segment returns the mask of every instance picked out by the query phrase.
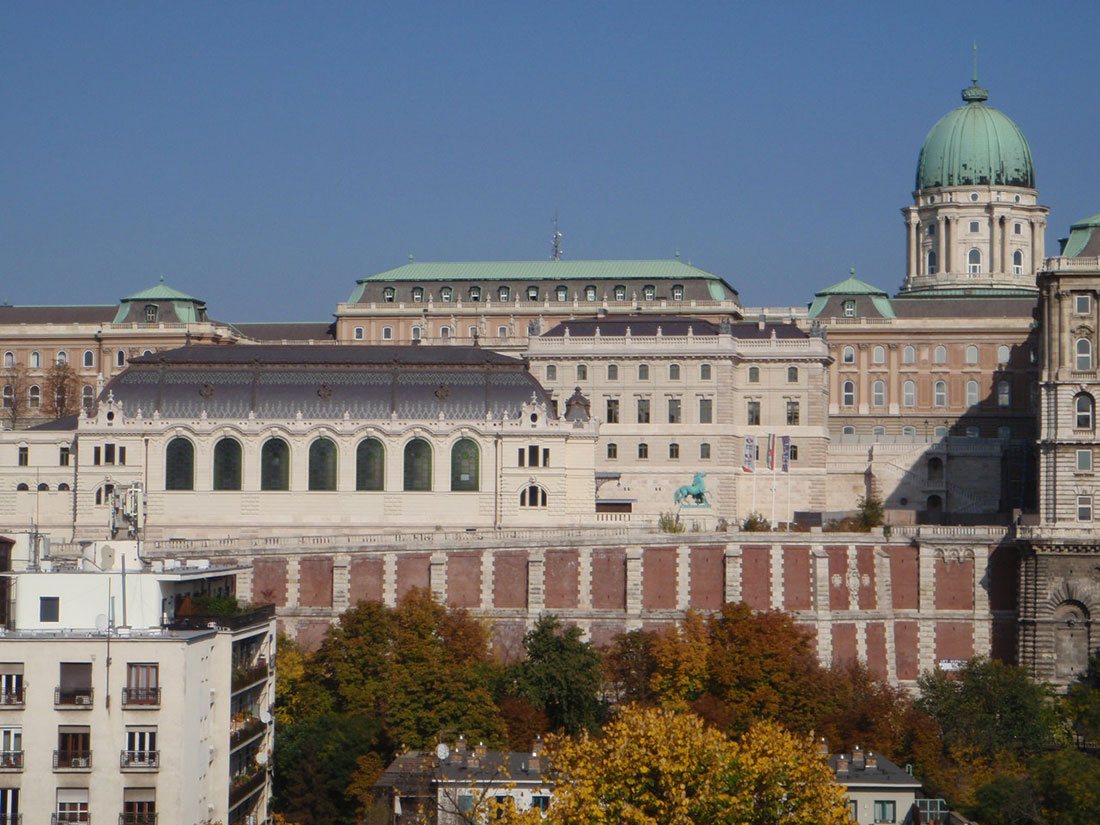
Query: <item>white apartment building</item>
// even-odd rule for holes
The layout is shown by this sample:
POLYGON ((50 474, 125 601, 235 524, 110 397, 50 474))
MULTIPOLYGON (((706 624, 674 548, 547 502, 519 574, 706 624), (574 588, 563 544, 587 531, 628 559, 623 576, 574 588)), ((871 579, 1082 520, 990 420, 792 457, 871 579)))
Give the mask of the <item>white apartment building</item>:
POLYGON ((274 677, 275 626, 273 608, 234 610, 237 567, 213 567, 204 561, 144 563, 135 542, 90 543, 80 556, 59 557, 46 554, 33 533, 0 539, 0 825, 106 822, 130 825, 196 825, 209 822, 262 825, 268 818, 274 677))

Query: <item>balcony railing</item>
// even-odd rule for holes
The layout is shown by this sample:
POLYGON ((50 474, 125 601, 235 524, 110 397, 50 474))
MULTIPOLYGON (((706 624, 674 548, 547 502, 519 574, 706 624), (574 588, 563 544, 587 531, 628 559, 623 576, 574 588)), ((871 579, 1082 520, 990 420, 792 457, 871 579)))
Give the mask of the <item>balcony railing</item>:
POLYGON ((157 813, 123 813, 119 815, 119 825, 156 825, 157 821, 157 813))
POLYGON ((78 823, 84 824, 92 821, 88 812, 80 813, 55 813, 51 815, 51 825, 74 825, 78 823))
POLYGON ((234 669, 232 679, 232 690, 235 692, 267 678, 269 670, 268 662, 264 661, 248 668, 238 668, 234 669))
MULTIPOLYGON (((22 771, 24 766, 24 752, 21 750, 7 750, 5 751, 0 751, 0 771, 22 771)), ((0 818, 0 825, 3 825, 3 820, 0 818)))
POLYGON ((75 770, 86 771, 91 770, 92 764, 92 752, 89 750, 67 750, 63 751, 55 750, 53 753, 53 768, 56 770, 75 770))
POLYGON ((22 818, 22 814, 16 813, 2 813, 0 816, 0 825, 22 825, 23 820, 22 818))
POLYGON ((167 627, 174 630, 187 630, 206 629, 212 627, 230 630, 240 630, 255 625, 265 623, 275 616, 275 607, 272 603, 247 609, 234 615, 204 614, 194 614, 183 616, 176 616, 169 621, 167 627))
MULTIPOLYGON (((0 693, 0 709, 10 707, 22 707, 25 703, 25 689, 22 686, 9 692, 0 693)), ((0 818, 0 825, 3 825, 3 820, 0 818)))
POLYGON ((82 688, 64 688, 55 688, 54 701, 55 706, 59 706, 72 707, 80 709, 92 709, 94 698, 94 691, 92 687, 82 688))
POLYGON ((235 748, 239 745, 255 736, 267 727, 259 718, 254 718, 246 721, 242 724, 231 731, 230 742, 231 748, 235 748))
POLYGON ((239 777, 234 777, 230 788, 229 801, 231 807, 238 803, 260 787, 266 780, 266 769, 260 768, 253 774, 249 776, 239 777))
POLYGON ((128 687, 122 689, 122 703, 123 707, 132 708, 138 708, 145 707, 152 708, 159 707, 161 700, 161 688, 157 687, 138 687, 136 688, 128 687))
POLYGON ((142 751, 122 750, 120 753, 120 769, 125 770, 135 770, 139 769, 150 770, 155 770, 159 769, 159 751, 142 751))

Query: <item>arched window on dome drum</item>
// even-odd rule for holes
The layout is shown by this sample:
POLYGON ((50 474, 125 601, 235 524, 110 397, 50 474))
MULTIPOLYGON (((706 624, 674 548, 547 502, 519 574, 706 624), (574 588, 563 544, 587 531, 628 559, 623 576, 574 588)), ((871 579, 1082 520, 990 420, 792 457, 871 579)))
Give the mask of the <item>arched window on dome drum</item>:
POLYGON ((937 254, 934 250, 928 252, 927 259, 927 274, 931 275, 933 274, 937 274, 938 270, 938 259, 937 254))
POLYGON ((1094 408, 1094 401, 1091 395, 1083 393, 1075 397, 1075 429, 1082 430, 1093 430, 1094 408))
POLYGON ((479 487, 479 447, 472 439, 464 438, 454 444, 451 451, 451 491, 477 491, 479 487))
POLYGON ((1013 274, 1022 274, 1023 270, 1023 256, 1022 251, 1016 250, 1013 255, 1013 274))
POLYGON ((335 443, 331 439, 322 437, 315 440, 310 444, 308 460, 308 490, 313 491, 335 491, 337 484, 337 451, 335 443))
POLYGON ((165 462, 165 489, 171 491, 188 491, 194 489, 194 446, 187 438, 178 437, 171 440, 166 447, 165 462))
POLYGON ((547 506, 547 495, 545 490, 535 485, 531 485, 521 491, 520 496, 520 506, 527 508, 543 508, 547 506))
POLYGON ((432 447, 425 439, 417 438, 407 443, 404 449, 404 491, 432 491, 432 447))
POLYGON ((268 491, 289 491, 290 463, 289 447, 283 439, 275 437, 265 441, 261 451, 261 490, 268 491))
POLYGON ((980 274, 982 271, 982 254, 980 250, 975 247, 968 251, 967 262, 968 273, 973 274, 980 274))
POLYGON ((215 444, 213 454, 213 490, 218 491, 229 491, 242 490, 242 448, 240 442, 230 437, 223 437, 215 444))
POLYGON ((377 438, 368 438, 359 443, 356 452, 356 491, 380 491, 384 489, 385 450, 383 444, 377 438))
POLYGON ((1076 340, 1075 347, 1075 369, 1081 371, 1087 371, 1093 369, 1092 347, 1091 340, 1084 338, 1076 340))

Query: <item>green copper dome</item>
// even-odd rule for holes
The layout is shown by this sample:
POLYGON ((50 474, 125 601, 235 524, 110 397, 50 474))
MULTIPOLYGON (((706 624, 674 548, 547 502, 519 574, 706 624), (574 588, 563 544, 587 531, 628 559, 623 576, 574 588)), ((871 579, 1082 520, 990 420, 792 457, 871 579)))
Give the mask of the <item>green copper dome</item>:
POLYGON ((1013 121, 997 109, 984 105, 989 93, 975 83, 961 93, 966 104, 948 113, 932 128, 924 142, 918 163, 916 182, 916 190, 948 186, 977 185, 1001 185, 1034 188, 1035 178, 1030 148, 1023 134, 1013 121))

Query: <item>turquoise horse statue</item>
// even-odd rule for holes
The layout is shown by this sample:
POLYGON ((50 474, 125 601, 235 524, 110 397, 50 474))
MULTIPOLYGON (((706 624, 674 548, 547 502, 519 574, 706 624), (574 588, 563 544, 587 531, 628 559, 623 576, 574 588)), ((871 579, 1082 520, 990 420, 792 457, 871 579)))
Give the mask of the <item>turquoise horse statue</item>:
POLYGON ((694 476, 692 484, 682 486, 675 491, 674 500, 677 505, 689 500, 693 505, 703 505, 707 504, 706 495, 706 491, 704 482, 705 472, 696 472, 694 476))

